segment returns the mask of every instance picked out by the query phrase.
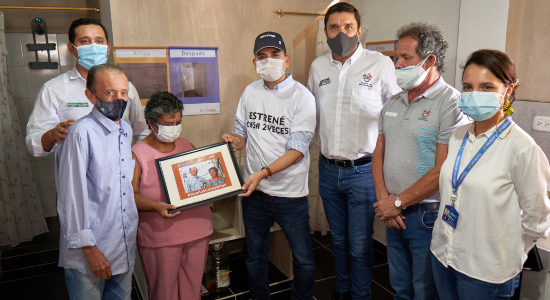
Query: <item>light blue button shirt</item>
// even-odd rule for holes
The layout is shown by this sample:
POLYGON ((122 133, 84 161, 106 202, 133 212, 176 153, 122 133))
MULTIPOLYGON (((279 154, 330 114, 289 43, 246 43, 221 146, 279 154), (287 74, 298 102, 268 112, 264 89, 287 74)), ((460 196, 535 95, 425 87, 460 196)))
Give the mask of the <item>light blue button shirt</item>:
MULTIPOLYGON (((289 73, 285 73, 286 77, 283 81, 277 84, 273 87, 273 90, 276 90, 283 89, 288 86, 294 82, 294 80, 291 74, 289 73)), ((271 90, 265 85, 265 81, 264 80, 263 85, 266 90, 271 90)))
POLYGON ((80 248, 88 246, 97 246, 109 262, 113 275, 124 273, 132 269, 134 264, 138 215, 131 182, 135 163, 131 155, 132 129, 125 121, 121 121, 120 126, 100 113, 96 108, 92 112, 74 123, 70 128, 64 144, 59 144, 56 153, 56 165, 55 174, 57 193, 57 208, 61 229, 59 266, 69 269, 75 269, 86 274, 92 274, 87 261, 80 248))
POLYGON ((191 176, 185 180, 184 184, 185 192, 189 193, 200 189, 205 188, 206 181, 207 180, 200 176, 195 177, 191 176))

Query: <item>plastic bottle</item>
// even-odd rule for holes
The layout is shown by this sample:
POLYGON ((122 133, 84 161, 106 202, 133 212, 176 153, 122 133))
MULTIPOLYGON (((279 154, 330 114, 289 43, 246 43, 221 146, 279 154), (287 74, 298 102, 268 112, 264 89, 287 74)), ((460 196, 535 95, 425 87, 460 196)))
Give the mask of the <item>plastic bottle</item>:
POLYGON ((227 259, 227 252, 222 248, 222 244, 215 244, 210 248, 207 260, 206 273, 206 287, 208 291, 214 293, 218 293, 223 292, 229 289, 230 284, 229 267, 227 259))

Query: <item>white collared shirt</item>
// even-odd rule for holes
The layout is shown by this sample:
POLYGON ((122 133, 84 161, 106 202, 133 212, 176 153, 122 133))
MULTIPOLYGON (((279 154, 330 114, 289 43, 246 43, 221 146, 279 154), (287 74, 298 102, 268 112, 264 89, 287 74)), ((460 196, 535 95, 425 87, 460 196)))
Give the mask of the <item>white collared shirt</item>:
POLYGON ((317 131, 318 135, 316 143, 325 157, 333 159, 343 159, 354 160, 373 152, 378 134, 377 126, 380 112, 385 102, 393 95, 403 90, 397 85, 394 65, 390 58, 378 52, 365 49, 359 44, 353 55, 343 63, 333 59, 331 53, 319 57, 312 63, 309 75, 308 88, 315 97, 317 105, 317 131))
POLYGON ((441 263, 477 280, 498 284, 508 281, 519 273, 527 256, 525 245, 547 235, 550 227, 550 202, 547 196, 547 186, 550 181, 550 169, 548 160, 536 142, 516 124, 512 122, 512 126, 500 134, 501 139, 497 139, 473 167, 458 189, 455 207, 459 215, 456 230, 441 219, 446 205, 450 205, 450 199, 452 192, 452 176, 454 163, 466 132, 470 132, 459 168, 458 177, 494 131, 495 127, 476 137, 473 130, 475 124, 464 125, 454 131, 449 141, 448 155, 441 169, 440 176, 441 203, 437 220, 432 234, 431 251, 441 263))
MULTIPOLYGON (((44 151, 41 141, 42 135, 47 131, 53 128, 59 123, 72 119, 77 120, 90 113, 93 107, 92 103, 88 99, 85 94, 86 85, 86 81, 77 70, 75 65, 73 69, 54 78, 45 83, 39 92, 37 96, 33 110, 28 121, 25 141, 28 150, 33 156, 38 157, 46 156, 56 148, 54 147, 49 151, 44 151)), ((129 123, 132 128, 134 138, 136 142, 146 137, 150 132, 146 123, 144 113, 144 109, 142 105, 137 91, 133 85, 129 81, 128 102, 127 107, 122 119, 129 123)))

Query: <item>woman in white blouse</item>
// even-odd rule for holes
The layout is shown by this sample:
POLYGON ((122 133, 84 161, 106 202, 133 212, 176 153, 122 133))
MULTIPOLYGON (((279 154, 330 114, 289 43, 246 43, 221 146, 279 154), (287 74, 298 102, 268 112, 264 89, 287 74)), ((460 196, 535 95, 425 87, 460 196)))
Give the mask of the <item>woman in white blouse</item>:
POLYGON ((434 227, 431 245, 433 270, 438 292, 442 300, 453 299, 511 299, 519 282, 519 275, 528 252, 540 237, 547 236, 550 225, 550 203, 546 192, 550 177, 550 168, 546 156, 532 138, 513 122, 511 104, 514 100, 515 88, 518 81, 514 63, 507 54, 496 50, 478 50, 470 55, 464 67, 462 96, 458 107, 475 122, 455 129, 449 142, 448 156, 441 169, 440 181, 441 203, 439 215, 434 227))

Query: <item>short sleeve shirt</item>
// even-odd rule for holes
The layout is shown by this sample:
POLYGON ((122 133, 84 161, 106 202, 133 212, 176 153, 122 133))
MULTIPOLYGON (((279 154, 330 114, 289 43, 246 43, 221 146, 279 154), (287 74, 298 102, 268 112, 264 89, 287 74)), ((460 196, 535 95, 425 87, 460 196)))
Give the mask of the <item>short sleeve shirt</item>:
MULTIPOLYGON (((383 134, 385 138, 384 169, 384 177, 387 190, 391 194, 398 195, 411 186, 435 166, 437 144, 447 144, 454 129, 463 124, 467 123, 467 119, 457 106, 461 93, 449 85, 440 77, 428 90, 409 104, 407 90, 392 96, 383 108, 381 112, 379 124, 379 134, 383 134)), ((423 202, 440 201, 439 191, 423 202)))

